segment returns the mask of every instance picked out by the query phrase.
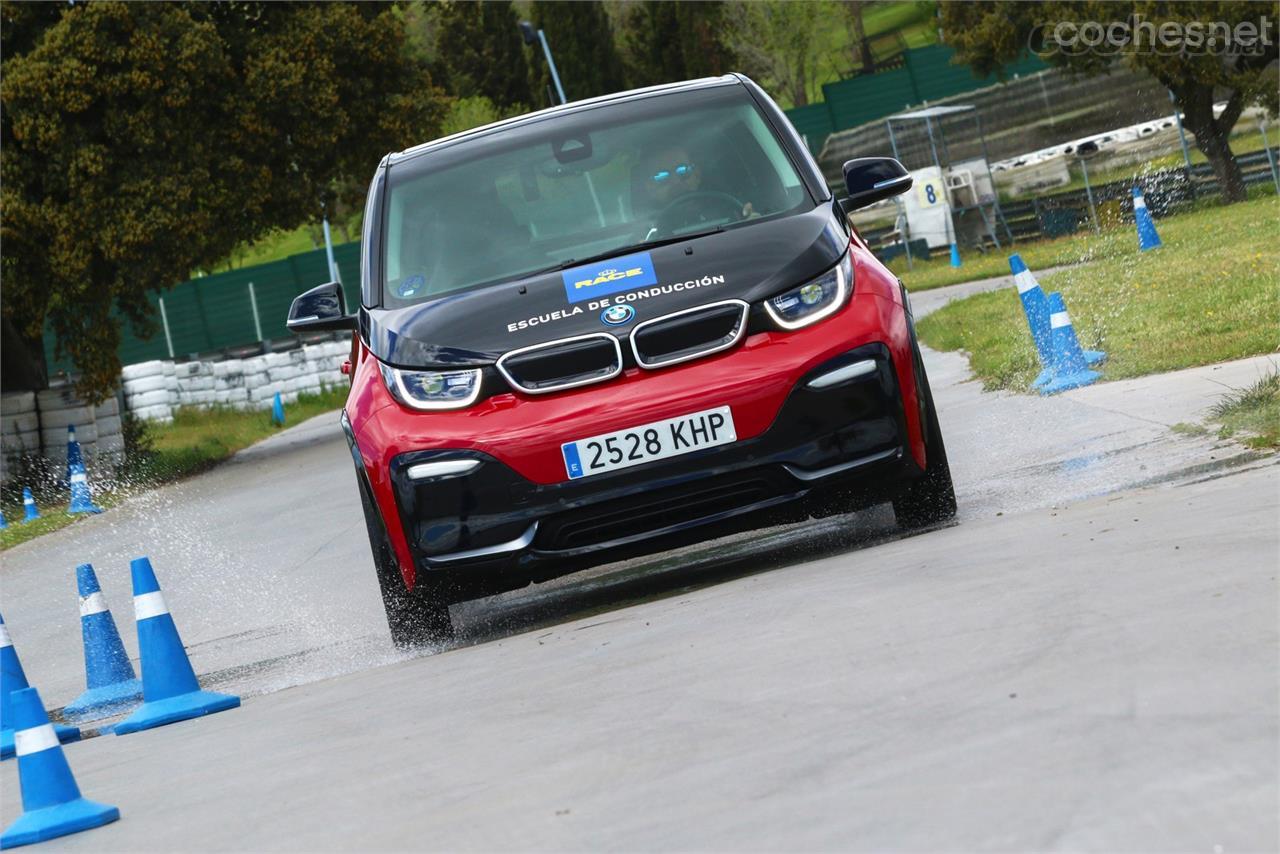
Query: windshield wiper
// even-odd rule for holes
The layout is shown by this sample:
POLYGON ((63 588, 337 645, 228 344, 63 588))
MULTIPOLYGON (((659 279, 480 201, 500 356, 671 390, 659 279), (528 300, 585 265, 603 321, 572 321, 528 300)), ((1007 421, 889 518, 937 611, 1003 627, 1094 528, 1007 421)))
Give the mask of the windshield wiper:
POLYGON ((633 244, 612 248, 604 252, 581 258, 569 259, 540 271, 525 275, 534 275, 568 268, 574 266, 596 262, 643 249, 658 247, 713 234, 723 232, 723 226, 717 226, 709 229, 658 239, 641 241, 633 244))

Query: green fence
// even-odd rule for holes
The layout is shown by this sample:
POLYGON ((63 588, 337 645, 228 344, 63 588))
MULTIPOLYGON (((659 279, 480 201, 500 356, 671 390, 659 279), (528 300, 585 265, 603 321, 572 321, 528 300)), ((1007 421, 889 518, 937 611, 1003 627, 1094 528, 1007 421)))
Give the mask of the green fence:
MULTIPOLYGON (((787 111, 788 117, 802 134, 815 154, 820 151, 827 135, 889 116, 911 106, 982 88, 995 82, 993 78, 978 78, 968 66, 951 64, 954 49, 944 45, 934 45, 905 51, 903 67, 826 84, 822 87, 824 98, 822 102, 787 111)), ((1031 57, 1005 67, 1006 76, 1031 74, 1049 68, 1039 57, 1031 57)))
MULTIPOLYGON (((122 365, 171 357, 161 318, 160 303, 162 299, 174 356, 178 358, 290 336, 284 324, 292 299, 302 292, 330 280, 325 250, 320 249, 268 263, 189 280, 151 300, 157 320, 157 333, 147 340, 134 336, 124 321, 120 355, 122 365), (255 324, 254 303, 258 318, 255 324)), ((359 305, 359 241, 333 247, 349 307, 359 305)), ((51 371, 69 370, 68 360, 55 360, 52 334, 45 334, 45 349, 51 371)))

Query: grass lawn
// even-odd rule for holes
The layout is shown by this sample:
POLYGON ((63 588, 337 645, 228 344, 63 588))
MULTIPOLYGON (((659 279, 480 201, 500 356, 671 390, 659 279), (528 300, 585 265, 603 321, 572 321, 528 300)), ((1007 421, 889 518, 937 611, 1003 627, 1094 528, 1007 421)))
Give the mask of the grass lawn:
MULTIPOLYGON (((1125 256, 1138 245, 1133 223, 1120 223, 1097 234, 1085 227, 1075 234, 1052 239, 1016 243, 1001 250, 991 249, 984 253, 971 249, 962 250, 962 267, 951 268, 949 254, 945 249, 934 250, 931 259, 925 263, 916 258, 909 270, 905 255, 894 259, 887 265, 913 292, 1010 274, 1007 256, 1016 250, 1032 270, 1056 266, 1086 263, 1104 258, 1125 256)), ((1215 195, 1200 200, 1197 207, 1169 220, 1173 222, 1182 216, 1193 215, 1202 210, 1220 210, 1219 196, 1215 195)), ((1252 187, 1249 192, 1251 199, 1275 199, 1271 184, 1252 187)))
MULTIPOLYGON (((1034 272, 1046 259, 1091 261, 1040 279, 1045 290, 1061 290, 1083 346, 1107 351, 1110 357, 1102 369, 1105 379, 1119 379, 1280 351, 1280 200, 1271 195, 1230 206, 1209 206, 1157 222, 1164 247, 1145 253, 1138 252, 1133 225, 1117 227, 1074 239, 1074 253, 1060 245, 1056 251, 1018 247, 1034 272)), ((1011 287, 957 301, 919 321, 921 339, 934 349, 967 351, 972 369, 987 388, 1026 390, 1040 368, 1016 292, 1011 287)), ((1008 272, 1006 261, 999 258, 1000 272, 1008 272)))
POLYGON ((215 273, 266 263, 285 258, 291 255, 312 251, 317 248, 312 239, 312 227, 304 225, 290 231, 276 230, 258 242, 240 247, 225 261, 210 272, 215 273))
MULTIPOLYGON (((822 84, 838 82, 853 70, 851 45, 852 37, 845 12, 834 0, 825 0, 822 13, 826 24, 820 28, 810 49, 814 67, 813 79, 807 88, 809 103, 817 103, 823 100, 822 84)), ((910 49, 925 46, 937 42, 937 32, 934 22, 936 3, 905 0, 891 0, 868 4, 863 11, 863 25, 866 36, 870 39, 897 31, 910 49)), ((779 93, 773 93, 784 110, 794 106, 787 98, 779 93)))
POLYGON ((1274 370, 1252 386, 1229 393, 1211 412, 1210 420, 1220 425, 1218 435, 1224 439, 1241 434, 1243 442, 1250 447, 1261 449, 1280 449, 1280 373, 1274 370))
MULTIPOLYGON (((131 495, 206 470, 241 450, 283 429, 271 423, 269 410, 242 411, 224 407, 182 408, 176 411, 173 423, 168 425, 148 424, 142 439, 127 461, 126 469, 117 478, 117 483, 108 489, 95 488, 94 502, 107 510, 131 495)), ((3 512, 10 527, 0 531, 0 551, 71 524, 85 516, 65 513, 68 497, 66 491, 55 486, 36 487, 36 496, 43 518, 22 524, 21 483, 14 494, 6 494, 3 499, 3 512)), ((317 415, 339 409, 346 401, 347 387, 341 386, 313 395, 300 395, 297 402, 285 405, 287 427, 317 415)))
MULTIPOLYGON (((324 246, 320 223, 312 223, 290 230, 275 230, 257 242, 240 246, 226 259, 209 272, 215 273, 257 265, 283 259, 293 255, 313 251, 324 246)), ((348 241, 347 235, 356 240, 360 239, 361 211, 353 215, 347 224, 345 233, 336 223, 331 223, 331 238, 335 247, 348 241)))
MULTIPOLYGON (((1108 235, 1105 231, 1101 237, 1081 233, 1054 239, 1019 243, 1001 250, 991 249, 985 253, 979 253, 975 250, 962 250, 962 267, 951 267, 949 253, 945 248, 933 250, 930 261, 914 260, 910 270, 905 255, 894 259, 886 266, 900 278, 910 291, 922 291, 955 284, 1010 274, 1008 255, 1015 251, 1020 253, 1030 268, 1038 269, 1093 260, 1099 250, 1115 242, 1117 250, 1123 239, 1117 232, 1114 240, 1105 240, 1108 235)), ((1136 236, 1129 234, 1134 229, 1130 226, 1125 233, 1132 237, 1131 243, 1136 251, 1136 236)))
MULTIPOLYGON (((1091 167, 1089 172, 1090 184, 1094 187, 1121 180, 1130 180, 1152 172, 1170 168, 1182 168, 1186 163, 1180 147, 1173 152, 1141 163, 1115 169, 1097 170, 1091 167)), ((1230 144, 1234 154, 1240 155, 1263 150, 1263 137, 1259 131, 1250 132, 1246 130, 1231 138, 1230 144)), ((1051 189, 1055 193, 1085 189, 1083 173, 1078 161, 1071 161, 1068 168, 1072 179, 1068 184, 1051 189)), ((1195 144, 1194 138, 1188 135, 1188 143, 1191 162, 1196 165, 1208 161, 1195 144)), ((1277 147, 1277 131, 1273 128, 1266 137, 1274 153, 1277 147)))

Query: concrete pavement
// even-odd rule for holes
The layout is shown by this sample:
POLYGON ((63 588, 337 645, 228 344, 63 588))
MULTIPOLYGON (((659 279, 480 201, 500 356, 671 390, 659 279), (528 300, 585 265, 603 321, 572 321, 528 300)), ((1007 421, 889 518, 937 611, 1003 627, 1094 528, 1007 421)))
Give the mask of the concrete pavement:
MULTIPOLYGON (((1092 387, 1054 398, 982 393, 960 354, 925 353, 960 497, 959 527, 901 540, 887 509, 746 534, 602 569, 456 608, 461 647, 433 657, 407 657, 390 649, 344 441, 331 414, 288 430, 204 475, 159 490, 0 555, 5 615, 28 674, 53 708, 84 690, 73 566, 92 561, 133 656, 128 560, 148 553, 205 686, 244 694, 243 709, 150 733, 92 739, 69 750, 87 795, 120 804, 124 822, 58 845, 114 850, 429 848, 1206 848, 1275 848, 1276 660, 1277 465, 1215 438, 1171 433, 1215 400, 1223 377, 1247 377, 1252 362, 1092 387)), ((14 766, 0 770, 5 823, 16 814, 14 766)), ((944 289, 915 296, 917 315, 952 296, 944 289)))
MULTIPOLYGON (((66 749, 85 794, 121 806, 121 822, 57 842, 58 850, 776 850, 1274 850, 1277 846, 1277 576, 1280 467, 1268 465, 1249 472, 998 517, 762 572, 749 557, 713 585, 689 591, 667 585, 659 598, 537 631, 262 696, 231 712, 136 735, 100 737, 66 749)), ((0 772, 5 792, 17 790, 11 761, 0 772)), ((15 799, 6 796, 2 819, 12 820, 15 799)))

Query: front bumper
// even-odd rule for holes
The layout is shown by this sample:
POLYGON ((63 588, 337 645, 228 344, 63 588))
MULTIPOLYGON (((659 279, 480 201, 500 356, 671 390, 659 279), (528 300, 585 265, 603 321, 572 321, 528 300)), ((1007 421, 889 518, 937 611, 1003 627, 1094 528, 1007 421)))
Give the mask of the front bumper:
POLYGON ((632 554, 680 544, 683 540, 708 536, 708 529, 729 530, 739 523, 759 524, 762 518, 801 518, 840 495, 850 508, 859 496, 882 497, 915 469, 907 453, 907 419, 890 349, 878 343, 861 346, 830 359, 800 377, 767 430, 753 438, 604 474, 553 483, 534 483, 489 454, 474 450, 427 450, 399 454, 389 464, 396 506, 416 569, 422 571, 458 570, 467 575, 510 576, 514 585, 632 554), (444 459, 471 459, 480 463, 464 474, 413 480, 408 473, 411 466, 444 459))
POLYGON ((413 412, 397 404, 386 391, 373 358, 362 348, 345 414, 353 455, 380 513, 407 586, 412 587, 419 569, 467 578, 485 575, 484 566, 523 566, 535 580, 552 563, 561 571, 622 557, 630 544, 649 552, 677 545, 676 534, 696 528, 696 537, 716 536, 716 524, 747 516, 763 525, 762 511, 800 512, 796 505, 838 483, 864 484, 898 480, 883 470, 920 471, 926 461, 910 327, 899 284, 858 245, 853 246, 856 288, 845 310, 799 331, 751 333, 733 349, 655 372, 629 368, 611 381, 534 398, 511 393, 493 395, 466 409, 443 413, 413 412), (739 440, 733 444, 569 482, 560 444, 714 407, 730 406, 739 440), (657 492, 688 519, 612 537, 578 531, 595 526, 592 516, 627 522, 644 509, 634 504, 657 492), (833 386, 820 398, 809 399, 808 379, 861 354, 866 347, 879 361, 875 381, 833 386), (461 457, 481 461, 464 482, 405 483, 404 469, 417 462, 461 457), (733 506, 690 502, 694 489, 733 488, 758 473, 769 486, 733 506), (901 458, 863 459, 893 449, 901 458), (827 468, 857 461, 862 465, 826 472, 827 468), (797 474, 822 474, 808 481, 797 474))

